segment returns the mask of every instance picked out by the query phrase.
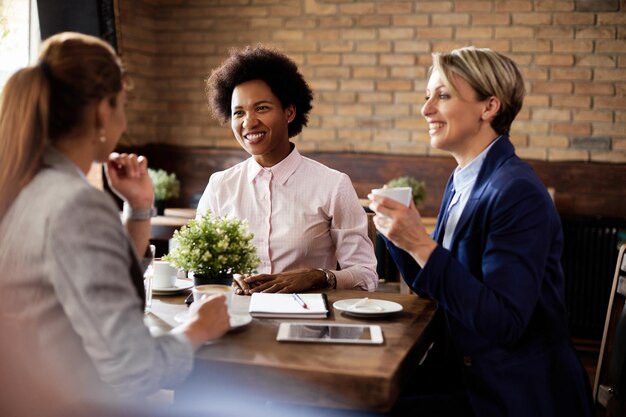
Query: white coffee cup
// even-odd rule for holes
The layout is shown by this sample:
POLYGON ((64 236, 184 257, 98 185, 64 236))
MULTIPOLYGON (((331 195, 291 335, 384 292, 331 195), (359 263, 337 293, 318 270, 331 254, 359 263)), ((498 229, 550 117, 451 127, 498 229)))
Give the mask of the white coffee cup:
POLYGON ((166 261, 160 260, 153 260, 153 277, 152 284, 154 289, 159 289, 170 288, 174 287, 177 276, 178 270, 172 266, 166 261))
POLYGON ((372 189, 371 192, 372 194, 387 197, 399 202, 408 207, 410 204, 412 197, 412 187, 396 187, 394 188, 384 188, 372 189))
POLYGON ((194 286, 192 289, 194 300, 195 301, 202 299, 202 298, 216 294, 223 294, 226 299, 226 304, 229 310, 232 304, 232 300, 234 292, 232 286, 226 285, 211 284, 202 285, 194 286))

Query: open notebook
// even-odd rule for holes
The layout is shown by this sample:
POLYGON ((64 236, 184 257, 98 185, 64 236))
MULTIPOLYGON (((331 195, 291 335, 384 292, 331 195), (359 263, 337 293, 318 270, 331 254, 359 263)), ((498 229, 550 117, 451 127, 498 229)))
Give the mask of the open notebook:
POLYGON ((255 317, 278 318, 326 318, 328 315, 328 305, 326 295, 322 293, 297 293, 308 308, 303 307, 293 294, 273 293, 253 293, 250 300, 249 312, 251 316, 255 317))

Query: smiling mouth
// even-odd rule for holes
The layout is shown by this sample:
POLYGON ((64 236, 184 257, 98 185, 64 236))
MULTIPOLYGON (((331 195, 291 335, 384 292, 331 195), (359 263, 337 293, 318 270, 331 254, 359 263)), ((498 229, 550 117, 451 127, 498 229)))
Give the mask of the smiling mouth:
POLYGON ((428 123, 429 133, 434 133, 438 130, 444 127, 446 124, 442 122, 431 122, 433 123, 428 123))
POLYGON ((441 128, 446 124, 442 122, 436 122, 434 123, 429 123, 429 129, 432 130, 436 129, 441 128))
POLYGON ((265 132, 258 132, 256 133, 251 133, 244 135, 244 139, 248 142, 252 144, 259 142, 265 135, 265 132))

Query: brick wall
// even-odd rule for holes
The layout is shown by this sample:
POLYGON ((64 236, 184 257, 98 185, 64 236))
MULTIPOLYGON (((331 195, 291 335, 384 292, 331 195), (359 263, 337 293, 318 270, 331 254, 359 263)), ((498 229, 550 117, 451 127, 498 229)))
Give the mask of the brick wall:
POLYGON ((209 116, 204 95, 204 79, 227 55, 228 48, 261 42, 282 49, 298 63, 314 91, 315 99, 309 125, 295 141, 302 151, 365 152, 392 154, 443 155, 430 147, 426 124, 420 114, 431 52, 469 45, 492 48, 513 57, 521 67, 528 85, 526 102, 512 129, 512 139, 522 157, 533 160, 626 163, 626 0, 516 0, 420 1, 347 0, 121 0, 119 6, 121 53, 135 84, 134 98, 128 107, 129 128, 124 143, 131 146, 153 143, 220 148, 238 147, 228 127, 219 126, 209 116))

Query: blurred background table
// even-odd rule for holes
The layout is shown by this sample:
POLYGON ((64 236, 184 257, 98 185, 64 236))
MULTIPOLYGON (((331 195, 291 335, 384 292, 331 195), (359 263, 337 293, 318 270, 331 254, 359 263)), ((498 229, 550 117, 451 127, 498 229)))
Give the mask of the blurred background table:
POLYGON ((196 208, 165 208, 164 213, 164 217, 180 218, 193 219, 196 215, 196 208))
POLYGON ((192 208, 165 208, 164 215, 151 218, 151 233, 150 237, 151 243, 155 245, 156 249, 156 255, 158 258, 169 251, 169 241, 172 237, 175 231, 188 223, 190 219, 195 218, 196 210, 192 208))

